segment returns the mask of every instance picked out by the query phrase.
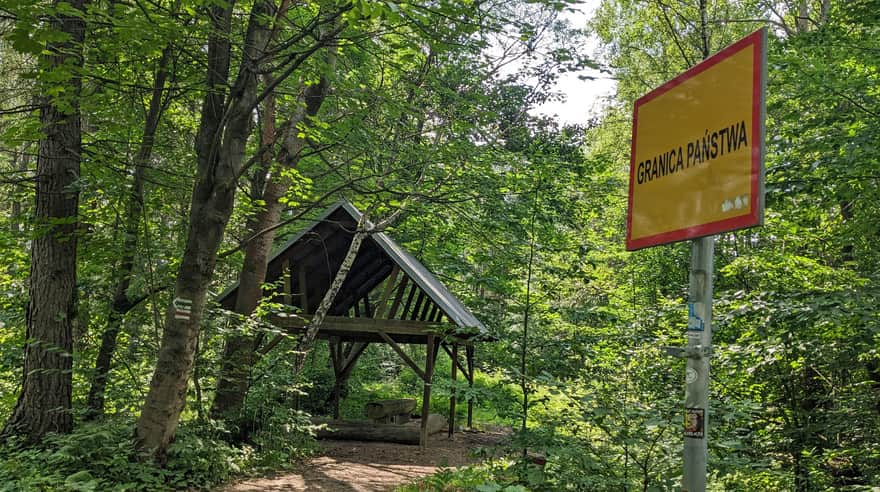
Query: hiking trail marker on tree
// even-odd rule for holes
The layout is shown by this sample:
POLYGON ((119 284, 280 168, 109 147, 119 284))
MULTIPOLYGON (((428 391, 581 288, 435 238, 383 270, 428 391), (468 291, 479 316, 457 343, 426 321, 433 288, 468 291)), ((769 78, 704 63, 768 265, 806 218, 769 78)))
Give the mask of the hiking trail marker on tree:
POLYGON ((626 248, 631 251, 693 238, 689 278, 687 337, 687 348, 665 347, 669 355, 686 359, 685 398, 683 421, 684 455, 683 492, 705 492, 707 476, 707 444, 710 416, 708 401, 709 361, 712 351, 712 317, 714 234, 760 225, 763 221, 764 195, 764 137, 767 31, 765 27, 741 39, 637 100, 634 107, 626 248))

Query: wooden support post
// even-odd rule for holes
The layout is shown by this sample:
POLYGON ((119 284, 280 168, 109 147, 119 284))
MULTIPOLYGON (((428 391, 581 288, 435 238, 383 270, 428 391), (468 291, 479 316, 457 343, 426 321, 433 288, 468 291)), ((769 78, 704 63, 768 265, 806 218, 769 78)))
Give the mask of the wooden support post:
MULTIPOLYGON (((443 345, 443 350, 447 353, 454 363, 465 377, 467 381, 468 372, 465 366, 463 366, 458 357, 456 351, 456 356, 453 356, 453 352, 446 346, 448 345, 443 345)), ((452 342, 457 345, 459 342, 452 342)))
MULTIPOLYGON (((474 383, 474 346, 466 346, 466 351, 467 367, 468 369, 466 377, 468 381, 469 388, 472 388, 474 383)), ((473 428, 473 401, 471 396, 469 394, 467 401, 467 424, 468 428, 473 428)))
POLYGON ((426 380, 426 374, 402 349, 391 337, 381 330, 377 330, 377 332, 382 339, 391 346, 391 347, 409 367, 413 369, 422 380, 426 380))
POLYGON ((339 407, 341 395, 341 381, 340 381, 342 370, 343 361, 342 360, 342 341, 338 338, 334 337, 329 341, 332 364, 334 372, 334 383, 332 397, 333 415, 334 419, 339 419, 339 407))
POLYGON ((347 349, 348 354, 345 359, 342 369, 342 375, 347 378, 353 370, 358 359, 363 353, 369 344, 368 342, 352 342, 348 350, 347 349))
POLYGON ((304 265, 301 265, 298 269, 298 286, 300 298, 301 308, 303 314, 310 314, 310 309, 308 301, 308 294, 306 276, 306 270, 304 265))
POLYGON ((428 334, 426 348, 426 363, 424 375, 423 396, 421 413, 420 432, 420 449, 426 449, 428 442, 428 417, 430 410, 430 402, 431 384, 434 368, 435 342, 435 337, 428 334))
POLYGON ((333 418, 337 420, 341 417, 339 408, 341 401, 341 393, 352 373, 358 359, 363 353, 368 345, 368 342, 350 342, 346 344, 339 342, 334 351, 333 345, 334 341, 331 339, 331 357, 333 357, 335 379, 333 391, 330 398, 333 408, 333 418))
POLYGON ((368 318, 372 318, 373 316, 373 312, 372 307, 369 300, 369 296, 365 295, 363 299, 364 305, 364 317, 368 318))
POLYGON ((458 355, 458 345, 453 342, 451 357, 452 360, 451 369, 452 389, 450 399, 449 425, 448 436, 450 437, 454 434, 456 403, 456 388, 455 386, 457 377, 458 355))
POLYGON ((291 274, 289 261, 286 258, 282 263, 283 292, 283 303, 288 306, 292 304, 291 287, 291 274))

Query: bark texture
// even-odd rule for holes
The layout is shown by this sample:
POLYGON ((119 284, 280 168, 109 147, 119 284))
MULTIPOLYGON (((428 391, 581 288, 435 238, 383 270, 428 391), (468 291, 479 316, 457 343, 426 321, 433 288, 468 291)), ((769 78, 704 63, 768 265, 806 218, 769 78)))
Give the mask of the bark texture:
POLYGON ((122 256, 117 271, 117 281, 106 326, 102 336, 101 345, 97 356, 87 401, 86 420, 95 420, 104 414, 104 395, 118 336, 125 316, 135 304, 128 293, 134 268, 135 254, 138 244, 139 225, 143 211, 145 170, 152 155, 153 144, 163 108, 162 101, 166 82, 168 75, 167 68, 171 59, 171 47, 166 47, 158 63, 151 98, 140 145, 133 162, 134 170, 133 179, 125 209, 122 256))
MULTIPOLYGON (((31 249, 31 264, 26 322, 26 341, 21 393, 1 435, 22 435, 27 442, 36 442, 49 432, 67 433, 72 430, 71 400, 72 386, 72 323, 75 312, 76 288, 76 234, 79 192, 76 185, 80 175, 81 126, 78 100, 82 84, 77 72, 66 82, 62 100, 46 98, 41 102, 40 119, 43 132, 38 151, 35 202, 35 235, 31 249)), ((80 16, 55 15, 51 18, 53 28, 70 36, 63 42, 49 44, 42 62, 47 73, 62 67, 76 69, 82 67, 82 44, 86 25, 80 16)), ((78 10, 83 10, 84 0, 72 0, 68 4, 78 10)))
MULTIPOLYGON (((381 424, 370 421, 360 422, 318 419, 313 419, 314 424, 326 424, 326 428, 317 431, 317 439, 370 441, 391 442, 395 443, 415 445, 420 444, 420 431, 419 422, 413 421, 403 424, 381 424)), ((432 435, 443 431, 448 425, 446 418, 439 414, 430 414, 425 420, 425 435, 432 435)))
POLYGON ((136 437, 140 449, 152 451, 159 462, 165 461, 165 453, 173 438, 185 403, 188 379, 193 366, 200 323, 205 305, 207 290, 215 267, 218 250, 233 207, 236 185, 251 128, 252 112, 257 103, 257 89, 260 63, 264 56, 270 31, 267 21, 271 19, 272 7, 268 2, 256 2, 250 13, 240 70, 226 102, 222 88, 227 79, 230 54, 228 36, 234 2, 211 8, 214 31, 208 44, 208 84, 196 146, 198 169, 190 210, 187 243, 178 273, 174 294, 175 302, 168 310, 157 364, 137 426, 136 437))
POLYGON ((371 232, 365 229, 369 222, 365 213, 360 219, 347 252, 329 287, 310 322, 304 336, 300 341, 294 370, 297 375, 301 373, 308 353, 312 348, 322 325, 338 293, 346 279, 351 268, 354 263, 361 245, 366 237, 371 232))
MULTIPOLYGON (((249 229, 253 235, 246 245, 245 256, 240 274, 235 307, 235 312, 245 316, 251 315, 256 308, 262 296, 261 287, 265 281, 268 262, 275 236, 275 226, 280 220, 283 205, 279 200, 287 194, 291 186, 290 179, 278 173, 267 184, 260 198, 265 204, 249 222, 249 229)), ((256 338, 253 334, 233 334, 227 338, 222 359, 221 371, 211 412, 212 418, 230 421, 239 417, 249 387, 250 371, 256 357, 256 338)), ((329 83, 327 77, 321 77, 319 83, 310 85, 304 89, 299 108, 284 125, 286 129, 278 159, 281 166, 292 169, 297 167, 303 150, 307 143, 299 134, 301 126, 310 124, 310 118, 316 116, 328 93, 329 83)), ((264 127, 264 146, 274 144, 274 125, 271 118, 264 127), (272 142, 265 138, 272 134, 272 142)), ((274 105, 270 96, 267 100, 267 110, 263 113, 274 118, 274 105)), ((328 55, 328 67, 331 71, 335 66, 335 50, 331 49, 328 55)), ((321 42, 326 43, 331 39, 322 36, 321 42)))

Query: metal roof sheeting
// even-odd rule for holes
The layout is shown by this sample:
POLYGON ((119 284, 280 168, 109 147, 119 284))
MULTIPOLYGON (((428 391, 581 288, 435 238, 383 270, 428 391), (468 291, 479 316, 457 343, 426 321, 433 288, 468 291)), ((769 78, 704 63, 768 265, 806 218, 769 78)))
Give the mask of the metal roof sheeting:
MULTIPOLYGON (((461 302, 458 298, 454 295, 419 261, 382 231, 370 235, 367 241, 372 240, 445 314, 449 320, 461 328, 477 330, 479 336, 488 336, 488 330, 461 302)), ((363 215, 351 202, 344 200, 333 205, 326 210, 307 227, 297 233, 274 254, 269 261, 271 265, 277 258, 285 253, 318 225, 325 221, 341 208, 357 223, 363 215)), ((218 300, 222 302, 236 290, 237 283, 219 296, 218 300)))

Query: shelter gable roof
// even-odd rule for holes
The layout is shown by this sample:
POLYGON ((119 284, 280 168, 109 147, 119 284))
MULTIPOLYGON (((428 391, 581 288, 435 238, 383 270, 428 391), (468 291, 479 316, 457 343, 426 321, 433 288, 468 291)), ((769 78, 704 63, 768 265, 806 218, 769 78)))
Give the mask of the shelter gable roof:
MULTIPOLYGON (((335 301, 330 314, 343 314, 353 308, 358 310, 358 302, 390 275, 395 266, 429 298, 450 321, 461 328, 475 330, 477 335, 488 335, 488 330, 423 264, 383 232, 377 232, 365 239, 347 279, 335 301)), ((345 256, 357 223, 363 215, 351 202, 343 200, 329 207, 307 227, 295 234, 270 258, 267 273, 267 281, 276 280, 282 276, 283 269, 294 264, 308 271, 308 287, 294 280, 298 289, 308 292, 295 303, 307 312, 318 304, 345 256)), ((228 309, 232 310, 238 283, 220 294, 218 301, 228 309)), ((414 313, 412 319, 418 319, 414 313)))

